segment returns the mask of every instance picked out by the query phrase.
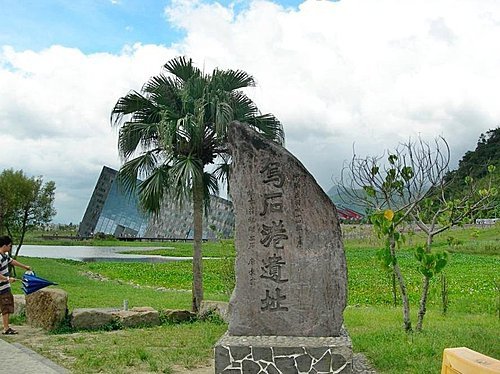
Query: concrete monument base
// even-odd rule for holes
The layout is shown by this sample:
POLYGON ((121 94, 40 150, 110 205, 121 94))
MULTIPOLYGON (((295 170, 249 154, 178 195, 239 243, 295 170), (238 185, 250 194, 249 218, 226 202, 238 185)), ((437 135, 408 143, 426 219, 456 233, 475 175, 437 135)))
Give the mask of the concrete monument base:
POLYGON ((352 373, 352 343, 346 331, 342 328, 340 337, 303 337, 281 336, 232 336, 227 333, 219 340, 215 347, 215 374, 303 374, 352 373))

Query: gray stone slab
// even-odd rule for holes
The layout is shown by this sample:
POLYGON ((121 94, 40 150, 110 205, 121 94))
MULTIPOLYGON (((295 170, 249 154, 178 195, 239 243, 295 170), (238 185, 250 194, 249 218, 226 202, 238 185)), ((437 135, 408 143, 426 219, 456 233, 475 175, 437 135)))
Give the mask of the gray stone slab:
POLYGON ((308 337, 286 336, 237 336, 227 333, 219 340, 227 345, 244 347, 248 346, 257 347, 267 347, 271 346, 277 348, 285 348, 288 350, 283 350, 284 354, 299 354, 304 352, 304 349, 308 350, 312 350, 318 347, 326 346, 339 347, 352 346, 351 340, 344 329, 341 329, 342 335, 335 337, 308 337))
POLYGON ((226 333, 218 342, 215 348, 215 374, 234 372, 243 374, 254 373, 300 374, 327 373, 331 374, 336 373, 348 374, 352 373, 353 362, 352 343, 346 332, 342 329, 342 335, 338 337, 303 337, 281 336, 231 336, 226 333), (243 358, 238 354, 233 354, 244 348, 252 353, 243 358))
POLYGON ((347 269, 340 228, 336 207, 307 170, 294 156, 281 146, 267 140, 244 124, 232 123, 228 131, 229 145, 233 160, 230 176, 230 190, 235 210, 236 286, 230 301, 230 316, 229 331, 231 335, 337 336, 340 332, 347 295, 347 269))

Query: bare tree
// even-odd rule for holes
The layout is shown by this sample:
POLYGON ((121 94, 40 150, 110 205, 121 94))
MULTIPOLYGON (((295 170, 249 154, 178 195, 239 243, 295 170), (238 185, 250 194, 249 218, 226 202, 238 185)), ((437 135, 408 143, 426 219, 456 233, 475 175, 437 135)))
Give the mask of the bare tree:
POLYGON ((398 263, 397 250, 402 240, 402 227, 413 217, 413 213, 422 201, 431 195, 437 186, 441 185, 448 170, 450 155, 449 145, 443 137, 437 137, 432 145, 420 139, 400 144, 394 151, 390 151, 380 156, 373 156, 362 158, 354 154, 350 162, 344 165, 339 183, 339 191, 341 199, 347 203, 353 204, 365 210, 370 216, 371 221, 379 236, 385 238, 385 245, 380 256, 384 263, 393 273, 398 283, 401 295, 403 307, 403 322, 405 331, 412 331, 409 300, 405 280, 398 263))

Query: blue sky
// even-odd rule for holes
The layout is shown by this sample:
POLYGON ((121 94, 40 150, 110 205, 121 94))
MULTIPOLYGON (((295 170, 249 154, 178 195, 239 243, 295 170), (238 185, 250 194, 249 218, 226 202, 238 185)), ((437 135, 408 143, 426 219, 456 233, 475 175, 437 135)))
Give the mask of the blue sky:
POLYGON ((1 0, 3 17, 0 26, 0 44, 12 45, 17 49, 31 49, 37 51, 58 44, 68 47, 77 47, 86 53, 105 52, 117 53, 127 44, 133 44, 139 42, 145 44, 169 44, 182 36, 182 32, 169 26, 163 12, 165 6, 168 2, 155 0, 126 0, 120 1, 96 0, 1 0))
POLYGON ((420 136, 428 141, 442 135, 450 144, 453 168, 467 150, 473 150, 480 134, 499 125, 500 119, 498 100, 500 53, 500 0, 481 0, 481 7, 476 0, 422 0, 416 1, 386 0, 290 0, 275 2, 264 0, 227 1, 189 0, 0 0, 0 98, 0 170, 11 168, 56 182, 56 222, 79 223, 103 165, 118 169, 122 163, 117 153, 117 130, 110 127, 109 116, 115 102, 132 89, 139 90, 150 77, 160 73, 162 65, 174 56, 187 55, 206 72, 216 67, 244 70, 255 77, 257 86, 246 91, 264 113, 274 113, 284 125, 287 147, 308 169, 325 191, 337 182, 344 162, 352 158, 353 150, 360 156, 379 155, 403 142, 420 136))
MULTIPOLYGON (((22 50, 27 49, 38 51, 56 44, 68 47, 76 47, 85 53, 106 52, 119 53, 124 45, 131 45, 135 43, 168 45, 182 38, 186 34, 182 30, 169 24, 163 10, 170 1, 154 0, 0 0, 2 12, 2 21, 0 25, 0 45, 6 44, 22 50)), ((236 12, 248 6, 248 2, 231 2, 226 0, 218 2, 226 6, 231 5, 236 12)), ((297 0, 274 1, 286 7, 296 7, 302 2, 297 0)))

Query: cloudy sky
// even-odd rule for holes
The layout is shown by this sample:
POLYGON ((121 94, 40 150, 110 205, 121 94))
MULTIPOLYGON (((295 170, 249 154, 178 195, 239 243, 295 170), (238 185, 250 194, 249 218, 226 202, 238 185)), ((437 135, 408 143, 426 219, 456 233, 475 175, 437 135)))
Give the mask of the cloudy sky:
POLYGON ((339 176, 343 162, 352 156, 353 145, 359 155, 375 155, 413 136, 431 140, 437 136, 444 136, 452 148, 453 167, 467 150, 473 150, 481 133, 498 126, 500 119, 499 91, 500 87, 500 0, 304 0, 247 1, 171 0, 0 0, 2 19, 0 26, 0 170, 12 167, 56 182, 56 222, 79 223, 103 165, 118 169, 121 163, 117 153, 117 130, 110 127, 109 116, 114 103, 131 89, 139 89, 148 78, 159 73, 162 65, 169 59, 179 55, 191 56, 198 66, 208 72, 215 67, 245 70, 256 78, 257 86, 247 91, 263 111, 275 114, 284 123, 287 148, 304 163, 324 189, 328 190, 339 176))

